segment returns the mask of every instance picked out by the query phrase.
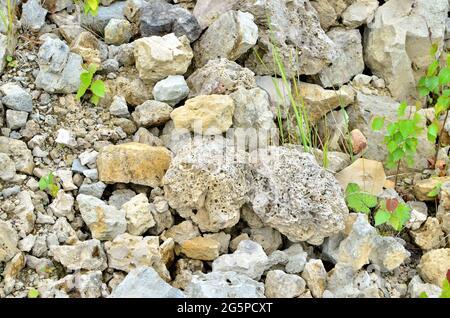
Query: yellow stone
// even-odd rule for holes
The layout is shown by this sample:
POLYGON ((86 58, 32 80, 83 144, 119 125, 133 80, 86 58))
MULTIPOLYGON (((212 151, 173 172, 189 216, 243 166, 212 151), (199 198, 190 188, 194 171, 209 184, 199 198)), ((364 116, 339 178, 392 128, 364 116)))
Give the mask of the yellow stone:
POLYGON ((213 239, 199 236, 189 240, 183 241, 182 248, 181 252, 191 259, 194 259, 207 261, 211 261, 215 259, 219 256, 220 243, 213 239))
POLYGON ((450 177, 435 177, 433 178, 417 181, 414 187, 414 189, 415 195, 417 200, 422 201, 434 201, 435 197, 431 196, 428 196, 428 192, 429 193, 438 185, 450 181, 450 177))
POLYGON ((170 151, 163 147, 154 147, 144 144, 132 142, 124 144, 107 146, 102 149, 97 159, 97 166, 100 180, 106 183, 131 183, 153 187, 157 187, 161 186, 161 181, 167 170, 170 164, 172 156, 170 151))

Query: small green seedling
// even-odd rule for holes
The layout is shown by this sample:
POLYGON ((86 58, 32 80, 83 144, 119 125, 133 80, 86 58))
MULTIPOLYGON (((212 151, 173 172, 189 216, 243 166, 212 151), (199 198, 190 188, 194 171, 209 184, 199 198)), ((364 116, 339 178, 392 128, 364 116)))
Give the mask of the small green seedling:
POLYGON ((97 106, 101 98, 105 96, 105 86, 103 81, 99 79, 93 82, 93 78, 97 70, 96 64, 91 64, 88 69, 83 72, 80 76, 81 83, 77 93, 76 97, 79 101, 83 97, 88 89, 89 89, 92 94, 90 101, 97 106))
POLYGON ((404 203, 400 203, 397 199, 388 199, 380 203, 382 204, 375 214, 375 227, 384 224, 388 224, 398 232, 400 232, 404 226, 410 219, 410 207, 404 203))
POLYGON ((368 214, 371 212, 371 208, 377 207, 378 202, 377 197, 366 192, 362 191, 358 184, 352 183, 348 183, 345 193, 346 195, 345 199, 348 207, 356 212, 368 214))
MULTIPOLYGON (((91 14, 89 15, 93 16, 97 16, 98 12, 99 4, 99 0, 83 0, 83 6, 85 15, 91 14)), ((74 0, 75 3, 80 3, 80 0, 74 0)))
MULTIPOLYGON (((446 278, 443 282, 441 296, 440 294, 439 298, 450 298, 450 269, 447 271, 446 278)), ((429 298, 428 294, 426 292, 422 292, 419 297, 420 298, 429 298)))
POLYGON ((34 288, 31 288, 28 292, 28 298, 38 298, 40 295, 39 291, 34 288))
POLYGON ((427 195, 429 197, 433 198, 438 196, 440 192, 442 186, 442 182, 438 182, 434 187, 427 195))
POLYGON ((8 67, 13 68, 17 67, 17 61, 12 57, 14 56, 9 55, 7 57, 6 55, 6 59, 7 65, 8 67))
POLYGON ((48 190, 49 193, 52 197, 56 197, 59 190, 60 189, 58 184, 56 183, 55 182, 55 177, 54 177, 52 172, 51 172, 46 176, 42 176, 39 181, 39 189, 42 191, 48 190))

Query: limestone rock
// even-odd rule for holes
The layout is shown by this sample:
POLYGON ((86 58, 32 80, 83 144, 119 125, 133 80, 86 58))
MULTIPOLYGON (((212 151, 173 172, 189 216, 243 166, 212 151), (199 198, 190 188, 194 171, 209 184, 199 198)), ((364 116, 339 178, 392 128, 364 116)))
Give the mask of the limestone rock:
POLYGON ((91 271, 84 273, 76 273, 72 275, 67 275, 56 282, 49 279, 49 284, 43 288, 38 289, 44 291, 40 294, 42 298, 67 298, 71 297, 84 298, 100 298, 102 295, 102 271, 91 271))
POLYGON ((134 54, 136 62, 136 67, 142 80, 154 83, 165 78, 170 75, 183 75, 187 70, 193 57, 193 53, 188 40, 185 36, 178 38, 173 34, 169 34, 162 37, 156 36, 141 38, 134 42, 134 54))
POLYGON ((99 6, 96 16, 88 14, 89 15, 82 14, 80 15, 81 19, 81 23, 82 27, 89 29, 98 34, 104 34, 105 28, 111 19, 124 19, 124 9, 127 1, 117 1, 108 6, 99 6))
POLYGON ((0 91, 3 95, 1 101, 7 108, 18 111, 22 111, 26 112, 31 113, 33 108, 32 98, 30 94, 25 90, 18 85, 14 83, 8 83, 0 86, 0 91))
POLYGON ((211 25, 221 14, 233 9, 233 7, 239 0, 220 1, 222 0, 197 0, 195 6, 193 10, 193 14, 197 19, 202 29, 204 29, 211 25))
POLYGON ((439 184, 443 184, 450 181, 450 177, 433 177, 435 178, 426 179, 417 181, 414 186, 414 193, 417 200, 424 201, 432 201, 436 198, 428 196, 428 192, 429 193, 439 184))
POLYGON ((198 236, 189 240, 185 240, 182 244, 181 252, 185 255, 190 258, 195 259, 206 261, 211 261, 215 259, 219 256, 220 243, 210 238, 202 237, 198 236))
POLYGON ((0 165, 2 168, 0 171, 0 180, 5 181, 11 181, 15 178, 16 174, 16 168, 14 163, 7 154, 3 153, 0 153, 0 165))
POLYGON ((211 141, 192 147, 185 146, 177 153, 163 179, 165 197, 171 207, 175 209, 183 218, 191 218, 199 227, 203 231, 216 232, 234 225, 240 220, 240 209, 247 199, 247 195, 250 190, 250 176, 244 154, 236 152, 219 141, 211 141))
POLYGON ((45 18, 48 11, 40 5, 39 1, 35 0, 28 0, 22 7, 22 13, 20 21, 22 26, 29 29, 34 32, 38 31, 42 28, 45 23, 45 18))
POLYGON ((83 59, 86 64, 94 64, 98 67, 101 65, 102 59, 105 59, 106 48, 103 42, 99 41, 91 32, 86 31, 80 33, 73 41, 71 44, 71 51, 80 55, 83 59))
POLYGON ((98 156, 97 161, 97 167, 99 174, 99 179, 104 182, 109 183, 131 183, 149 186, 156 187, 161 185, 161 181, 169 166, 171 159, 171 154, 165 147, 152 147, 144 144, 134 143, 120 144, 122 145, 108 146, 104 147, 98 156))
POLYGON ((348 212, 341 189, 334 176, 321 168, 310 154, 304 153, 295 148, 277 147, 272 147, 258 153, 254 151, 253 155, 260 156, 255 163, 255 173, 254 192, 252 196, 252 205, 255 212, 265 224, 273 227, 286 236, 293 242, 306 241, 311 244, 320 245, 324 238, 339 232, 344 229, 344 220, 348 212), (308 196, 303 195, 308 192, 308 196))
POLYGON ((21 172, 26 174, 31 175, 34 168, 34 164, 33 157, 31 152, 23 141, 0 136, 0 153, 3 153, 9 156, 9 157, 15 164, 15 168, 17 172, 21 172))
POLYGON ((190 240, 196 237, 200 236, 200 232, 199 232, 197 227, 190 221, 184 221, 167 230, 164 234, 164 239, 167 238, 171 238, 177 243, 181 245, 187 240, 190 240))
POLYGON ((450 248, 443 248, 441 249, 431 250, 423 255, 418 266, 418 268, 420 275, 425 282, 433 284, 441 287, 443 282, 446 277, 447 272, 450 267, 450 248))
POLYGON ((291 274, 287 274, 280 270, 272 270, 267 273, 265 283, 265 295, 269 298, 295 298, 301 295, 305 290, 306 283, 300 276, 291 274))
POLYGON ((88 270, 100 270, 102 271, 107 268, 107 261, 106 256, 100 241, 94 239, 84 241, 71 245, 52 246, 50 249, 54 259, 64 265, 70 271, 83 269, 88 270))
POLYGON ((155 84, 152 92, 155 100, 163 102, 168 104, 174 106, 189 95, 189 88, 183 76, 179 75, 169 75, 166 79, 162 80, 155 84))
POLYGON ((441 288, 433 284, 424 283, 421 279, 420 276, 417 275, 413 277, 409 283, 408 287, 408 291, 412 299, 413 298, 419 298, 422 293, 426 292, 429 298, 439 298, 442 292, 441 288))
POLYGON ((439 248, 445 246, 445 233, 441 229, 440 221, 436 218, 428 217, 424 225, 419 229, 414 231, 410 231, 411 235, 414 240, 415 244, 424 250, 430 250, 439 248))
POLYGON ((83 194, 79 194, 77 197, 77 201, 82 218, 90 230, 93 238, 100 240, 111 240, 120 234, 125 232, 127 226, 125 216, 125 212, 121 210, 117 210, 115 207, 105 204, 105 202, 95 197, 83 194))
POLYGON ((173 110, 173 108, 166 103, 154 100, 149 100, 140 105, 136 107, 134 112, 132 114, 133 120, 140 126, 148 127, 157 126, 165 123, 170 120, 170 115, 173 110))
POLYGON ((197 67, 202 67, 210 60, 216 58, 226 58, 231 61, 235 61, 237 59, 255 45, 258 39, 258 28, 253 21, 254 19, 253 15, 239 11, 228 11, 219 16, 216 21, 211 24, 194 46, 195 57, 195 63, 197 67))
POLYGON ((348 7, 346 9, 342 14, 342 20, 344 25, 349 28, 357 28, 363 24, 367 24, 373 21, 376 10, 379 6, 379 2, 376 0, 357 0, 348 7))
POLYGON ((306 282, 306 284, 311 292, 312 295, 317 298, 321 298, 326 288, 327 274, 322 262, 320 259, 310 259, 306 264, 304 269, 302 273, 302 277, 306 282))
POLYGON ((7 262, 16 255, 19 251, 17 248, 18 240, 18 236, 16 232, 13 228, 10 223, 4 221, 0 221, 0 262, 7 262))
POLYGON ((130 199, 130 200, 123 204, 121 208, 124 210, 127 223, 127 230, 129 234, 136 235, 141 235, 145 233, 148 229, 156 225, 152 213, 151 206, 145 194, 141 193, 130 199))
POLYGON ((170 114, 170 116, 174 123, 176 129, 185 129, 206 135, 212 135, 219 134, 226 131, 232 124, 232 120, 235 107, 233 99, 226 95, 201 95, 186 101, 185 105, 177 108, 170 114))
POLYGON ((49 210, 57 217, 65 217, 70 221, 72 221, 74 217, 74 213, 73 209, 74 201, 72 194, 64 192, 65 191, 59 191, 56 197, 53 202, 49 205, 49 210))
POLYGON ((269 227, 262 227, 264 228, 252 229, 250 231, 250 239, 256 242, 262 246, 265 252, 269 255, 276 250, 280 248, 283 242, 280 233, 276 230, 269 227))
POLYGON ((106 26, 104 31, 105 33, 105 43, 115 45, 120 45, 126 43, 128 43, 132 36, 132 28, 131 23, 124 19, 111 19, 106 26))

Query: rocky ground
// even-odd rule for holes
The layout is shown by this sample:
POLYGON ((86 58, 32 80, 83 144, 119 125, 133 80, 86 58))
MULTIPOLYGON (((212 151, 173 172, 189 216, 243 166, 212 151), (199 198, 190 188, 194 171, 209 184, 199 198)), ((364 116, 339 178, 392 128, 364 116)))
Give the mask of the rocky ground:
MULTIPOLYGON (((417 98, 416 81, 428 69, 430 42, 438 43, 442 52, 450 48, 448 26, 448 0, 219 0, 102 0, 97 16, 87 15, 70 0, 16 1, 15 48, 13 55, 7 50, 8 37, 4 27, 0 29, 0 94, 0 297, 27 297, 37 289, 39 297, 283 297, 289 298, 376 297, 418 297, 424 291, 431 297, 438 297, 450 263, 450 179, 447 175, 449 145, 439 150, 440 168, 429 169, 436 148, 421 135, 413 169, 402 168, 400 182, 395 188, 393 172, 383 167, 387 153, 382 133, 370 130, 373 116, 384 116, 388 122, 395 121, 399 102, 406 99, 413 106, 417 98), (300 76, 299 90, 311 120, 320 132, 329 131, 328 166, 323 169, 322 150, 316 149, 313 156, 297 145, 280 145, 279 122, 289 130, 292 113, 289 90, 277 74, 273 56, 274 41, 289 78, 300 76), (411 206, 411 218, 400 233, 381 227, 374 227, 373 217, 348 210, 343 191, 349 182, 355 182, 382 199, 394 198, 411 206), (95 78, 105 82, 106 94, 95 107, 87 97, 76 99, 81 73, 90 63, 99 67, 95 78), (53 196, 38 183, 51 172, 60 190, 53 196), (441 188, 437 199, 426 196, 440 182, 441 188), (352 146, 350 152, 342 141, 348 137, 352 146)), ((422 110, 425 119, 433 118, 428 109, 422 110)), ((443 139, 449 139, 446 125, 443 139)), ((1 0, 3 11, 7 0, 1 0)))

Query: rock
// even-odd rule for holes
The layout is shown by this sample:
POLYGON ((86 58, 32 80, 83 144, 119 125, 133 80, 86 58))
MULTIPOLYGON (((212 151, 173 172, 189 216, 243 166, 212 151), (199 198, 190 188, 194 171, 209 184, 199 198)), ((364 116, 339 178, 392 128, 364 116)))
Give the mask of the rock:
POLYGON ((36 216, 34 212, 35 208, 32 199, 31 192, 24 190, 17 194, 18 203, 15 208, 13 212, 15 216, 15 225, 19 232, 22 237, 32 232, 34 229, 36 218, 36 216))
POLYGON ((163 180, 165 197, 171 207, 176 210, 183 218, 191 218, 203 232, 216 232, 235 225, 240 219, 240 209, 247 199, 247 195, 250 190, 250 176, 244 154, 225 147, 220 141, 212 141, 203 143, 193 148, 186 146, 181 149, 173 160, 163 180))
POLYGON ((217 232, 219 233, 205 234, 204 233, 203 237, 212 239, 219 243, 220 247, 219 249, 219 253, 220 255, 229 253, 228 252, 228 251, 230 243, 231 235, 224 232, 217 232))
POLYGON ((420 296, 424 291, 428 296, 430 298, 439 298, 442 292, 441 288, 435 285, 431 284, 424 283, 421 279, 420 276, 417 275, 413 277, 409 283, 408 288, 408 294, 409 292, 411 298, 420 298, 420 296))
POLYGON ((287 3, 276 0, 269 0, 255 4, 253 1, 241 1, 236 9, 253 14, 259 29, 259 39, 256 49, 259 54, 260 59, 254 54, 250 54, 245 65, 259 75, 272 75, 277 68, 274 62, 272 49, 274 44, 278 49, 279 57, 283 65, 290 65, 286 70, 286 76, 291 78, 301 74, 311 75, 319 73, 322 68, 334 60, 336 56, 335 44, 330 40, 322 29, 316 11, 309 1, 298 0, 287 3), (267 24, 267 16, 271 17, 270 28, 267 24), (301 56, 293 58, 297 53, 301 47, 301 56))
POLYGON ((115 96, 111 105, 109 109, 110 113, 115 116, 122 117, 126 117, 130 116, 127 104, 125 98, 122 96, 115 96))
POLYGON ((134 42, 134 54, 136 62, 136 67, 142 80, 154 83, 165 78, 170 75, 183 75, 187 70, 193 57, 193 52, 189 45, 189 40, 184 36, 178 38, 173 34, 169 34, 162 37, 155 36, 140 38, 134 42))
POLYGON ((166 148, 160 147, 152 147, 147 145, 132 142, 124 144, 104 147, 97 158, 97 167, 99 174, 99 179, 106 183, 131 183, 149 186, 156 187, 161 185, 161 181, 169 166, 171 159, 171 154, 166 148))
POLYGON ((108 6, 99 6, 96 16, 80 14, 81 20, 81 26, 95 33, 100 34, 104 34, 105 28, 111 19, 124 19, 124 10, 126 5, 126 1, 117 1, 108 6))
POLYGON ((109 267, 122 271, 129 272, 138 267, 145 266, 153 267, 160 276, 166 281, 170 280, 170 275, 163 261, 159 244, 159 238, 156 236, 148 236, 144 237, 140 236, 135 236, 125 233, 118 236, 112 241, 105 242, 105 248, 108 258, 109 267))
POLYGON ((19 239, 17 234, 9 222, 7 222, 0 220, 0 237, 1 241, 0 248, 0 262, 7 262, 15 256, 19 251, 17 247, 18 241, 19 239))
POLYGON ((210 60, 206 65, 198 69, 188 77, 187 82, 190 89, 190 96, 193 97, 201 95, 222 94, 228 94, 234 92, 238 87, 242 87, 249 89, 256 87, 255 77, 253 72, 246 68, 241 67, 240 65, 224 58, 218 59, 210 60))
POLYGON ((345 107, 354 102, 354 91, 346 85, 338 90, 324 90, 321 86, 302 82, 299 85, 299 94, 303 97, 305 105, 309 115, 310 121, 316 122, 329 112, 339 107, 345 107))
MULTIPOLYGON (((76 273, 73 275, 68 275, 55 282, 50 280, 49 284, 45 287, 45 291, 42 292, 40 296, 44 298, 100 298, 102 295, 102 271, 91 271, 93 272, 82 273, 76 273)), ((41 290, 44 288, 38 288, 41 290)))
MULTIPOLYGON (((268 147, 267 153, 260 152, 254 168, 254 192, 252 196, 252 205, 255 212, 265 224, 274 228, 294 242, 305 241, 311 244, 317 245, 321 244, 324 238, 332 235, 344 229, 344 220, 348 212, 341 189, 334 177, 317 165, 313 156, 294 148, 278 147, 268 147), (302 194, 308 192, 308 197, 302 194)), ((255 151, 254 155, 258 155, 255 151)))
POLYGON ((179 75, 171 75, 166 78, 156 83, 153 89, 152 93, 155 100, 169 104, 170 106, 174 106, 177 104, 189 95, 189 88, 183 76, 179 75))
POLYGON ((264 298, 264 285, 242 274, 234 272, 211 272, 207 274, 200 273, 192 275, 192 279, 186 288, 185 293, 190 298, 264 298))
POLYGON ((353 154, 357 154, 362 152, 362 151, 366 149, 367 145, 367 140, 360 130, 359 129, 355 129, 350 132, 351 142, 353 153, 353 154))
POLYGON ((299 244, 294 244, 287 249, 282 252, 287 256, 287 261, 285 265, 285 269, 287 273, 294 274, 298 274, 302 272, 307 262, 307 256, 308 256, 306 252, 304 252, 302 246, 299 244))
POLYGON ((312 295, 317 298, 321 298, 326 288, 327 274, 322 262, 320 259, 310 259, 306 264, 304 269, 302 273, 302 277, 306 282, 306 284, 311 292, 312 295))
POLYGON ((437 249, 426 252, 422 257, 418 266, 418 269, 421 277, 425 282, 433 284, 441 287, 446 276, 448 269, 450 269, 450 248, 440 248, 442 249, 437 249))
POLYGON ((173 110, 173 108, 164 102, 160 102, 155 100, 149 100, 140 105, 136 107, 132 115, 133 120, 140 126, 148 127, 157 126, 165 123, 170 120, 170 115, 173 110))
POLYGON ((365 33, 365 62, 375 75, 385 80, 390 91, 396 100, 400 100, 417 95, 416 86, 417 79, 425 73, 432 60, 429 54, 430 43, 438 43, 440 47, 444 39, 445 25, 449 4, 447 0, 439 0, 432 3, 425 0, 416 1, 412 0, 396 0, 384 3, 376 10, 374 20, 368 24, 365 33))
POLYGON ((73 245, 54 246, 49 249, 52 254, 54 259, 59 262, 71 271, 83 269, 88 270, 100 270, 102 271, 107 268, 107 261, 105 253, 100 242, 96 238, 82 242, 78 242, 73 245))
POLYGON ((127 72, 122 72, 116 79, 112 80, 105 80, 106 92, 107 95, 101 100, 106 106, 113 101, 107 96, 123 96, 128 104, 132 106, 136 106, 141 104, 150 99, 151 99, 151 90, 150 86, 145 84, 139 77, 138 73, 136 69, 127 69, 127 72))
POLYGON ((280 248, 283 242, 281 236, 279 232, 269 227, 265 227, 257 229, 250 229, 250 239, 256 242, 262 246, 267 255, 269 255, 276 250, 280 248))
POLYGON ((342 14, 342 21, 345 26, 349 28, 357 28, 364 24, 369 24, 373 20, 376 10, 379 6, 379 2, 376 0, 357 0, 350 5, 342 14))
POLYGON ((394 270, 398 268, 411 255, 397 239, 393 237, 383 236, 376 236, 374 240, 374 247, 371 252, 370 259, 371 263, 377 266, 384 272, 389 272, 394 270))
POLYGON ((265 283, 265 295, 269 298, 295 298, 301 295, 305 290, 306 283, 302 278, 297 275, 287 274, 280 270, 272 270, 267 273, 265 283))
POLYGON ((44 26, 45 22, 45 18, 48 11, 41 6, 37 0, 28 0, 22 7, 22 13, 21 17, 20 22, 22 26, 29 29, 34 32, 38 31, 44 26))
POLYGON ((106 48, 103 42, 99 41, 91 32, 86 31, 80 33, 73 41, 71 44, 71 51, 80 55, 83 59, 86 64, 95 64, 98 68, 101 64, 101 61, 106 58, 105 54, 106 48))
POLYGON ((233 9, 233 7, 239 0, 222 1, 218 0, 197 0, 195 6, 193 10, 193 14, 197 19, 202 29, 204 29, 211 25, 221 14, 233 9))
POLYGON ((8 110, 6 112, 6 119, 7 127, 11 129, 12 130, 21 129, 19 128, 25 127, 27 120, 28 116, 27 112, 20 111, 8 110))
POLYGON ((173 238, 174 241, 179 244, 182 245, 184 241, 192 239, 198 236, 200 236, 200 232, 199 232, 197 227, 190 221, 184 221, 167 230, 164 234, 164 239, 167 238, 173 238))
POLYGON ((17 172, 21 172, 26 174, 31 175, 34 168, 34 164, 33 157, 31 152, 23 141, 12 139, 6 137, 0 136, 0 153, 3 153, 9 156, 9 157, 15 164, 15 168, 17 172))
POLYGON ((157 272, 152 267, 142 266, 130 271, 125 278, 112 292, 109 298, 184 298, 184 294, 179 290, 172 287, 160 278, 157 272))
POLYGON ((327 35, 335 44, 337 46, 338 56, 332 63, 330 66, 326 66, 318 75, 320 81, 324 87, 339 87, 349 82, 355 75, 363 73, 364 69, 363 52, 361 33, 357 30, 348 30, 339 28, 335 28, 328 32, 327 35))
MULTIPOLYGON (((6 61, 8 46, 8 39, 6 35, 0 33, 0 73, 3 73, 5 65, 6 65, 6 61)), ((0 122, 1 124, 1 119, 0 122)))
POLYGON ((414 240, 415 244, 419 246, 422 250, 428 250, 437 249, 445 246, 445 233, 441 230, 441 226, 438 218, 428 217, 424 225, 419 229, 414 231, 410 231, 411 235, 414 240))
POLYGON ((178 37, 185 35, 191 42, 197 40, 200 35, 202 30, 195 17, 187 10, 183 8, 169 4, 163 1, 154 1, 147 4, 142 8, 139 20, 140 31, 142 36, 146 37, 154 35, 161 36, 173 32, 178 37))
POLYGON ((5 278, 5 284, 7 280, 16 278, 20 272, 25 266, 26 261, 25 258, 24 254, 19 252, 7 263, 3 272, 2 275, 5 278))
POLYGON ((433 178, 416 181, 415 185, 414 186, 414 193, 417 200, 422 201, 433 201, 436 199, 433 197, 428 195, 437 185, 441 184, 441 185, 445 183, 450 181, 450 177, 433 177, 433 178))
MULTIPOLYGON (((428 212, 426 211, 428 210, 426 205, 424 202, 416 201, 407 202, 411 209, 410 215, 411 215, 410 219, 406 225, 404 226, 412 230, 418 230, 421 226, 427 219, 428 212)), ((438 219, 439 217, 439 212, 437 215, 438 219)))
POLYGON ((78 193, 87 195, 92 196, 99 199, 102 197, 103 193, 106 188, 106 184, 102 182, 94 182, 96 183, 88 184, 85 183, 80 186, 78 193))
POLYGON ((194 56, 196 67, 203 67, 209 60, 217 58, 226 58, 231 61, 234 61, 254 46, 258 39, 258 28, 253 21, 254 19, 253 15, 239 11, 228 11, 219 16, 216 21, 212 23, 195 44, 194 49, 195 54, 194 56))
POLYGON ((3 153, 0 153, 0 165, 3 169, 0 169, 0 180, 5 181, 11 181, 15 178, 16 174, 16 168, 14 163, 7 154, 3 153))
POLYGON ((338 14, 335 9, 333 3, 328 0, 311 0, 310 2, 312 6, 316 9, 320 22, 320 24, 324 30, 327 30, 332 26, 337 24, 338 14))
POLYGON ((271 109, 273 114, 277 114, 281 113, 281 118, 286 119, 291 103, 289 95, 291 91, 290 82, 288 86, 281 78, 266 76, 256 76, 255 78, 257 86, 266 91, 269 96, 270 101, 271 105, 271 109))
POLYGON ((349 166, 336 174, 336 178, 344 191, 350 183, 354 183, 358 184, 360 188, 364 191, 369 193, 373 195, 379 195, 383 191, 383 187, 386 180, 386 177, 382 163, 377 161, 362 158, 358 159, 349 166))
POLYGON ((101 200, 92 196, 82 194, 77 195, 77 201, 81 215, 86 224, 90 230, 93 238, 100 240, 112 240, 117 236, 125 232, 127 227, 125 216, 125 212, 122 210, 118 210, 114 207, 106 204, 101 200))
POLYGON ((70 221, 74 220, 74 213, 73 209, 74 201, 72 194, 64 192, 65 191, 59 191, 56 197, 53 201, 48 207, 51 212, 57 217, 65 217, 70 221))
POLYGON ((233 99, 226 95, 201 95, 186 101, 185 105, 177 108, 170 114, 170 116, 174 123, 176 129, 185 129, 206 135, 213 135, 222 133, 231 127, 233 115, 235 107, 233 99))
POLYGON ((64 244, 71 245, 76 243, 79 241, 77 235, 75 231, 64 217, 59 217, 56 221, 52 228, 53 234, 54 232, 59 243, 64 244))
POLYGON ((62 128, 58 130, 57 137, 55 140, 56 143, 72 148, 76 147, 77 146, 77 142, 74 135, 72 131, 65 129, 62 128))
POLYGON ((133 34, 132 31, 132 27, 131 23, 124 19, 111 19, 106 26, 104 30, 105 43, 115 45, 120 45, 129 42, 133 34))
MULTIPOLYGON (((377 116, 385 118, 385 127, 397 120, 397 113, 399 103, 386 96, 368 95, 358 92, 356 98, 356 104, 348 108, 347 111, 349 116, 350 130, 355 129, 359 129, 367 139, 368 146, 364 156, 367 159, 385 162, 388 153, 386 146, 383 142, 387 132, 386 127, 379 131, 373 131, 371 128, 373 119, 377 116)), ((428 168, 428 158, 434 157, 435 151, 434 147, 427 139, 425 129, 418 137, 418 141, 421 146, 417 148, 417 151, 414 156, 414 164, 411 169, 423 170, 428 168)), ((422 110, 418 112, 422 115, 422 120, 419 125, 424 126, 426 119, 422 110)), ((415 110, 415 106, 406 110, 406 115, 411 110, 415 110)))
POLYGON ((31 113, 33 109, 32 96, 25 90, 18 85, 13 83, 8 83, 0 86, 0 91, 3 95, 1 102, 8 108, 13 110, 26 112, 31 113))
POLYGON ((35 83, 37 87, 42 89, 49 93, 62 93, 67 94, 76 92, 80 85, 80 76, 83 70, 82 66, 82 58, 77 54, 69 52, 69 47, 61 40, 48 37, 39 49, 38 60, 40 70, 36 78, 35 83))
POLYGON ((152 227, 156 224, 151 211, 151 206, 146 195, 141 193, 132 198, 128 201, 120 206, 124 210, 127 222, 127 230, 129 234, 136 235, 141 235, 145 233, 148 229, 152 227))
POLYGON ((220 243, 210 238, 202 237, 198 236, 189 240, 185 240, 182 244, 181 252, 188 257, 192 259, 196 259, 206 261, 211 261, 215 259, 219 256, 220 243))
POLYGON ((220 256, 212 262, 212 268, 213 272, 228 272, 230 271, 247 275, 252 279, 259 280, 267 265, 268 261, 267 255, 259 244, 249 240, 245 240, 240 242, 236 251, 232 254, 228 254, 220 256))

